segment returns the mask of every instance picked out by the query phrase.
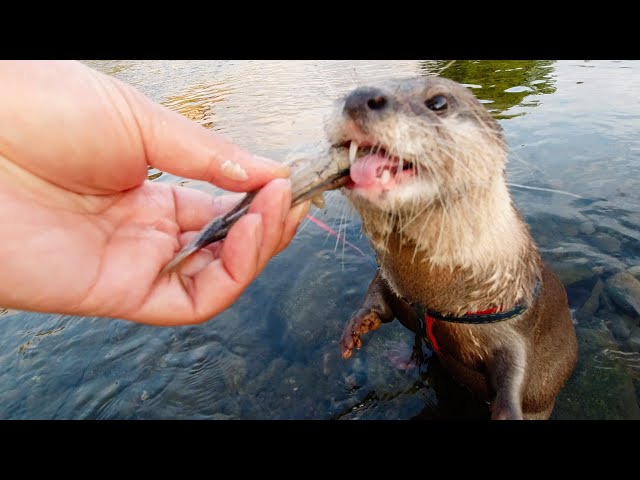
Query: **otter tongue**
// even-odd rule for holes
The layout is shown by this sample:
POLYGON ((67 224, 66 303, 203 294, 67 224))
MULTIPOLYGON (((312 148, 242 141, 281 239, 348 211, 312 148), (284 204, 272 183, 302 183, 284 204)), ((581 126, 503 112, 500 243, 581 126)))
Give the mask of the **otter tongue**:
POLYGON ((382 156, 377 154, 363 156, 354 162, 350 169, 350 176, 352 180, 357 186, 364 187, 376 184, 380 182, 381 176, 385 170, 389 170, 392 175, 397 169, 398 163, 397 159, 382 156))

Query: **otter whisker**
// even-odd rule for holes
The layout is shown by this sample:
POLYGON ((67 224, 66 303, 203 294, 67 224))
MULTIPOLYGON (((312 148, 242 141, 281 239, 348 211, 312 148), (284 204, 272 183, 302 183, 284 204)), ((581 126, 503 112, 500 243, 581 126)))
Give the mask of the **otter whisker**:
MULTIPOLYGON (((431 217, 436 210, 435 205, 431 205, 435 203, 437 196, 428 202, 426 206, 425 205, 425 210, 429 209, 431 206, 428 216, 423 220, 423 224, 422 228, 416 237, 417 239, 424 238, 424 234, 427 227, 431 225, 430 223, 431 217)), ((418 250, 420 250, 420 242, 416 240, 415 244, 415 248, 412 256, 411 263, 413 263, 415 259, 418 250)))
POLYGON ((346 210, 346 204, 343 203, 340 213, 340 222, 339 231, 342 235, 342 239, 343 255, 344 257, 344 249, 346 242, 347 233, 346 210))
POLYGON ((309 223, 311 223, 311 221, 309 217, 315 218, 315 216, 310 213, 309 213, 303 224, 298 227, 297 232, 298 236, 302 231, 304 231, 309 223))
MULTIPOLYGON (((425 205, 416 212, 412 210, 409 220, 403 223, 399 231, 400 235, 401 234, 429 208, 433 206, 433 199, 428 201, 425 205)), ((413 203, 412 206, 416 207, 418 203, 413 203)))
POLYGON ((569 196, 580 199, 585 197, 565 191, 559 190, 540 187, 535 187, 512 183, 508 183, 509 186, 531 190, 541 191, 545 191, 569 196))

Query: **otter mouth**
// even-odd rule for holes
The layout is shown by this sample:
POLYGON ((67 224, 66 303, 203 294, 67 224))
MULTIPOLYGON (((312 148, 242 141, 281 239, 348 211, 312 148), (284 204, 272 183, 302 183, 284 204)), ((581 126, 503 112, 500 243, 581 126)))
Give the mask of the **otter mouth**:
POLYGON ((405 182, 416 175, 416 168, 413 162, 390 153, 388 148, 383 145, 361 144, 353 140, 339 144, 335 147, 348 149, 349 159, 351 164, 350 173, 351 180, 345 187, 351 189, 356 188, 370 190, 388 190, 405 182))

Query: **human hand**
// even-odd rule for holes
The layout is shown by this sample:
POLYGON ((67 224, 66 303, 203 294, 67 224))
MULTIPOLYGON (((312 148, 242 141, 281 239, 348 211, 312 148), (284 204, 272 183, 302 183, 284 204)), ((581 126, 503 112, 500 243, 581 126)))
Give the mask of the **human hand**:
POLYGON ((287 168, 270 160, 254 157, 214 133, 153 102, 132 87, 76 62, 0 62, 0 293, 0 306, 25 310, 112 317, 159 325, 176 325, 203 322, 230 306, 277 252, 287 246, 309 207, 308 201, 290 210, 291 194, 287 168), (148 165, 187 178, 205 180, 231 192, 252 191, 268 183, 255 198, 248 213, 235 224, 225 240, 200 251, 187 260, 179 272, 158 276, 164 265, 213 217, 225 212, 239 199, 234 194, 215 198, 193 189, 147 181, 148 165))

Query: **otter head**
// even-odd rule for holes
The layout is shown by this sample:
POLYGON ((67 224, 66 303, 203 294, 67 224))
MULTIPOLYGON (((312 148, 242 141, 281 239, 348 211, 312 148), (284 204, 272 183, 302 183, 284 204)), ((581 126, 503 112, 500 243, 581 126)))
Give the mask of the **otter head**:
POLYGON ((485 190, 490 182, 503 178, 506 150, 499 126, 482 105, 468 89, 453 81, 438 77, 419 77, 389 81, 375 86, 357 88, 339 101, 325 125, 327 134, 334 152, 350 156, 352 182, 345 193, 358 210, 373 210, 390 213, 413 211, 428 204, 440 204, 446 208, 446 203, 479 190, 485 190))

